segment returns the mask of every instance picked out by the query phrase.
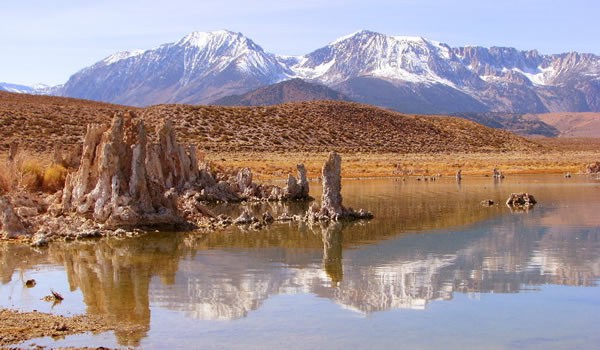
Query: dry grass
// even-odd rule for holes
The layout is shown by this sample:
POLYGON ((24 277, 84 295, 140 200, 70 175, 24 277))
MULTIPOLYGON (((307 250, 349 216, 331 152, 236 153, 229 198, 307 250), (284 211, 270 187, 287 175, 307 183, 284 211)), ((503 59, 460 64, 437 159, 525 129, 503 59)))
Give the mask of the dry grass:
POLYGON ((10 192, 16 190, 27 190, 32 192, 43 191, 51 193, 63 188, 68 170, 61 165, 51 164, 48 159, 28 152, 21 153, 23 154, 18 154, 16 158, 13 162, 9 162, 5 157, 0 157, 0 194, 10 192))
MULTIPOLYGON (((376 154, 368 153, 343 153, 342 176, 351 178, 430 175, 439 174, 453 176, 458 169, 462 169, 464 175, 491 175, 494 166, 506 174, 563 173, 567 172, 576 173, 584 171, 584 166, 600 158, 600 151, 594 152, 569 152, 550 151, 532 153, 516 152, 494 153, 467 153, 407 154, 385 153, 376 154)), ((296 164, 304 163, 307 168, 309 178, 315 178, 320 176, 321 168, 327 157, 327 153, 294 152, 282 154, 276 153, 250 152, 239 153, 235 152, 219 153, 209 153, 207 159, 224 168, 232 168, 251 167, 256 178, 260 180, 285 178, 289 174, 296 174, 296 164)))
POLYGON ((54 192, 63 188, 68 171, 63 165, 54 164, 45 169, 43 176, 42 189, 47 192, 54 192))
POLYGON ((16 169, 16 174, 18 181, 18 186, 30 191, 36 191, 42 188, 43 181, 44 177, 44 171, 43 166, 39 160, 35 158, 28 157, 17 160, 16 169))

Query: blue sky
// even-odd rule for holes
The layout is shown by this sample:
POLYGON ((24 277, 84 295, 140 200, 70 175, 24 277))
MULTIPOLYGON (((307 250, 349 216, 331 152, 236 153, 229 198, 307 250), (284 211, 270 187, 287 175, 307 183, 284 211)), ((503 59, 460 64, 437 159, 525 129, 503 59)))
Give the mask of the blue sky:
POLYGON ((498 1, 480 0, 406 0, 384 1, 298 0, 294 1, 274 0, 243 1, 239 0, 204 1, 192 0, 153 1, 149 0, 25 0, 13 1, 7 0, 0 3, 0 81, 24 84, 44 83, 53 85, 65 82, 71 74, 117 51, 152 48, 164 43, 176 41, 190 32, 226 29, 241 32, 270 52, 289 55, 304 54, 323 46, 337 38, 361 29, 368 29, 387 34, 421 36, 451 45, 510 46, 522 49, 537 49, 542 53, 556 53, 576 51, 600 54, 600 0, 573 0, 569 1, 511 0, 498 1))

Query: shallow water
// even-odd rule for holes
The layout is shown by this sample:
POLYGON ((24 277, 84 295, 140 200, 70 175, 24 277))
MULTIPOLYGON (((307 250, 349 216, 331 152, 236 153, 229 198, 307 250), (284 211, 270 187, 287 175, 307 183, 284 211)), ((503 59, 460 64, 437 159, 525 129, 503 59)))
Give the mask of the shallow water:
MULTIPOLYGON (((600 342, 597 326, 600 319, 600 182, 587 177, 532 176, 510 177, 499 183, 490 178, 465 178, 459 185, 451 177, 432 182, 393 179, 344 181, 343 190, 345 205, 370 209, 377 217, 370 222, 309 227, 299 223, 275 224, 261 231, 247 231, 237 228, 209 234, 159 233, 128 240, 109 239, 52 245, 45 250, 11 245, 0 245, 0 306, 24 310, 37 310, 62 314, 92 313, 104 315, 128 330, 71 336, 57 341, 48 337, 23 343, 24 348, 34 343, 49 346, 137 346, 145 348, 278 348, 303 349, 328 348, 511 349, 595 348, 600 342), (527 212, 513 212, 502 203, 511 192, 524 191, 534 194, 539 204, 527 212), (66 298, 56 306, 40 300, 52 287, 66 298), (486 208, 478 203, 487 198, 501 204, 486 208), (35 288, 24 288, 24 281, 33 277, 38 282, 35 288)), ((248 206, 257 211, 268 205, 273 213, 304 211, 309 204, 292 203, 286 206, 267 204, 248 206)), ((235 214, 242 208, 214 207, 214 211, 235 214)))

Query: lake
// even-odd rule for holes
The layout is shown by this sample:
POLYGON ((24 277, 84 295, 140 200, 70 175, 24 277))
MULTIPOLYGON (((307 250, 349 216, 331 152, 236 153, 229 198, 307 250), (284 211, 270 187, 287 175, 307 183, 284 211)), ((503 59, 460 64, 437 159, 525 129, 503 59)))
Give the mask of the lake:
MULTIPOLYGON (((298 222, 274 224, 260 231, 233 227, 215 233, 153 233, 137 239, 106 239, 53 244, 44 250, 11 244, 0 245, 0 306, 27 311, 36 310, 66 315, 85 313, 104 315, 120 326, 115 332, 69 336, 63 339, 41 338, 22 343, 23 348, 35 344, 54 347, 78 346, 139 347, 146 349, 177 348, 303 349, 394 348, 419 349, 591 349, 600 345, 600 288, 600 181, 587 176, 510 176, 500 182, 488 177, 465 177, 460 184, 450 177, 428 182, 411 179, 344 180, 342 192, 345 206, 368 209, 376 215, 372 221, 309 226, 298 222), (504 204, 511 192, 533 193, 539 203, 528 211, 513 211, 504 204), (40 300, 52 287, 66 298, 56 305, 40 300), (37 282, 36 288, 25 288, 24 281, 33 277, 37 282), (486 208, 479 202, 492 198, 497 204, 486 208)), ((213 211, 235 215, 245 208, 260 211, 267 205, 275 216, 285 211, 295 213, 308 209, 308 203, 265 203, 236 206, 213 206, 213 211)), ((319 184, 311 181, 311 195, 319 198, 319 184)))

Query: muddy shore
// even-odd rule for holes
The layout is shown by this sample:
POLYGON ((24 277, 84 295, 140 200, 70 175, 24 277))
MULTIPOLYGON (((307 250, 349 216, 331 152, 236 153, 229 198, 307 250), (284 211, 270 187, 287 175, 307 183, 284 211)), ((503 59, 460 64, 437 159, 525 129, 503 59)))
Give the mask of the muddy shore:
POLYGON ((38 312, 23 312, 0 308, 0 347, 5 348, 9 348, 25 341, 36 338, 45 337, 61 338, 70 335, 88 332, 96 333, 100 333, 113 330, 115 326, 103 318, 98 316, 80 315, 69 317, 38 312))

